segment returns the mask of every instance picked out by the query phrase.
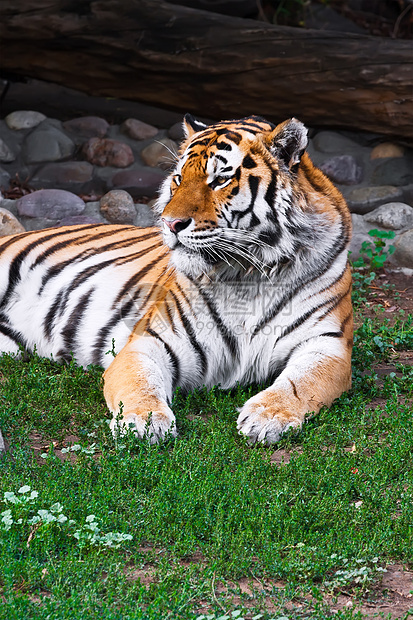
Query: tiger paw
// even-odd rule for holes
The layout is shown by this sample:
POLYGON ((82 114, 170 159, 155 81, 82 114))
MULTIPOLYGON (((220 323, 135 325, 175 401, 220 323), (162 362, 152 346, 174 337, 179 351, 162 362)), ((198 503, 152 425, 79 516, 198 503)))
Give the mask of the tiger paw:
POLYGON ((135 413, 125 414, 121 417, 118 415, 113 417, 110 423, 110 428, 115 439, 118 437, 126 434, 127 430, 130 430, 136 434, 139 439, 146 439, 152 444, 157 443, 165 438, 168 434, 172 437, 176 437, 177 433, 174 415, 170 409, 166 407, 167 411, 160 413, 154 413, 142 415, 135 413))
POLYGON ((287 410, 281 405, 276 403, 273 398, 271 403, 265 402, 267 399, 260 398, 260 393, 257 396, 250 399, 240 410, 237 422, 237 426, 239 433, 245 435, 251 444, 258 443, 273 444, 277 442, 285 432, 292 428, 300 429, 303 421, 300 415, 287 410))

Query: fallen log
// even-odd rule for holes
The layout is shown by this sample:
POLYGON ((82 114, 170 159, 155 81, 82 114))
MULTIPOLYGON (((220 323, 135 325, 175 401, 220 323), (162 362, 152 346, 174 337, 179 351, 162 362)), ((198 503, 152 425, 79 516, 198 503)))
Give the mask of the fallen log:
POLYGON ((81 0, 20 0, 16 3, 3 1, 0 35, 3 43, 2 66, 6 71, 61 84, 90 94, 135 100, 216 119, 239 117, 258 113, 276 122, 294 115, 310 125, 325 125, 363 130, 413 139, 413 55, 410 41, 275 26, 261 22, 215 14, 155 0, 92 0, 86 3, 81 0))

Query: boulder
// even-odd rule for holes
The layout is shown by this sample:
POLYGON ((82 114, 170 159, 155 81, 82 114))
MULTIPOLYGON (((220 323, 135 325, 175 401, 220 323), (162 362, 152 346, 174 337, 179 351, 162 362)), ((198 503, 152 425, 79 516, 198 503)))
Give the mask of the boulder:
POLYGON ((11 212, 4 208, 0 208, 0 237, 16 234, 20 233, 25 232, 25 228, 19 221, 11 212))
POLYGON ((380 206, 368 214, 364 216, 365 221, 387 229, 396 230, 400 230, 409 227, 413 227, 413 207, 400 202, 391 202, 380 206))

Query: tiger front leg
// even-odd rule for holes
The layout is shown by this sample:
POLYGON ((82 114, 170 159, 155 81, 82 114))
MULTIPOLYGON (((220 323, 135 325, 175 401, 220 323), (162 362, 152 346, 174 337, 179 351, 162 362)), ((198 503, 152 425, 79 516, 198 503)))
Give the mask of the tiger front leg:
MULTIPOLYGON (((260 442, 268 444, 276 443, 280 439, 281 435, 291 428, 301 428, 307 413, 318 413, 322 406, 330 406, 334 400, 351 387, 351 345, 343 342, 341 356, 329 355, 308 347, 292 356, 286 367, 271 386, 248 400, 241 409, 237 423, 239 432, 247 436, 251 443, 260 442)), ((326 351, 330 347, 326 343, 326 351)))
POLYGON ((104 395, 108 406, 113 415, 110 425, 111 431, 115 436, 129 428, 136 433, 139 438, 147 437, 151 443, 156 443, 165 437, 168 433, 173 437, 177 435, 174 415, 168 404, 171 399, 173 387, 173 372, 169 358, 163 344, 148 336, 141 337, 131 336, 130 340, 118 354, 104 373, 104 395))

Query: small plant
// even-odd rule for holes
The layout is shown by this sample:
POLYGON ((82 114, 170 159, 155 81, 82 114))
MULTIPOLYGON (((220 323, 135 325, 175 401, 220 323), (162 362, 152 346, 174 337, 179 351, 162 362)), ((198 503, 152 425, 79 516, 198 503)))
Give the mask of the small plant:
POLYGON ((360 251, 361 256, 354 264, 355 269, 363 269, 367 268, 371 271, 382 268, 389 255, 393 254, 395 250, 395 245, 389 245, 386 249, 386 241, 395 238, 395 231, 385 231, 376 229, 372 229, 367 233, 374 239, 373 243, 369 241, 363 241, 360 251))
POLYGON ((344 564, 345 568, 336 570, 329 579, 324 582, 324 586, 328 589, 334 590, 356 585, 364 589, 380 572, 385 572, 387 570, 378 566, 379 558, 375 557, 368 559, 359 558, 352 562, 345 557, 333 553, 330 557, 341 565, 344 564))
POLYGON ((376 271, 382 268, 389 255, 393 253, 396 247, 392 245, 386 246, 386 240, 393 239, 395 235, 394 231, 384 231, 373 229, 368 233, 374 240, 374 242, 364 241, 360 250, 360 256, 357 260, 353 262, 353 302, 356 308, 366 302, 368 290, 370 286, 376 278, 376 271))
POLYGON ((88 515, 83 525, 73 532, 71 528, 75 527, 77 522, 63 514, 63 506, 58 501, 46 509, 38 509, 34 515, 30 516, 30 512, 34 509, 33 504, 39 495, 37 491, 31 491, 30 486, 26 485, 18 490, 18 496, 13 492, 5 492, 3 502, 7 504, 12 504, 13 508, 8 508, 0 514, 0 527, 7 532, 11 530, 13 526, 31 527, 26 546, 28 547, 35 534, 43 537, 54 527, 64 528, 64 533, 76 539, 81 549, 87 546, 93 546, 100 545, 113 548, 118 548, 122 542, 132 540, 132 535, 116 532, 102 533, 95 515, 88 515))
POLYGON ((100 545, 117 548, 122 542, 133 539, 132 535, 115 532, 110 532, 106 534, 102 534, 95 516, 94 514, 86 516, 85 523, 81 528, 75 531, 74 536, 79 542, 80 547, 84 547, 88 545, 100 545))

